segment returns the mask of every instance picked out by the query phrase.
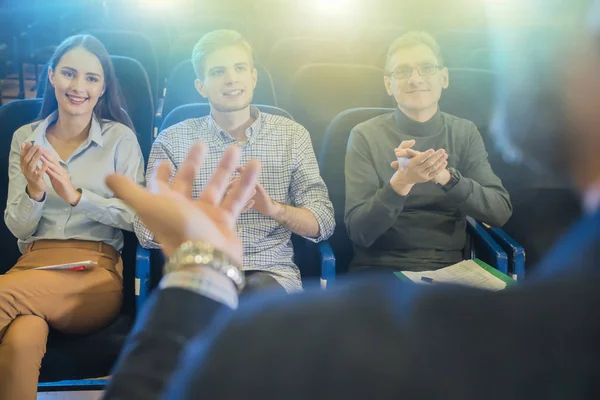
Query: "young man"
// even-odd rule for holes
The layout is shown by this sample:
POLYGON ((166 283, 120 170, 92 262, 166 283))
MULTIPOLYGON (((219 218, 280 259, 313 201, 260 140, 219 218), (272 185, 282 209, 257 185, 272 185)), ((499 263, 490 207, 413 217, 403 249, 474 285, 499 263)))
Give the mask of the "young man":
MULTIPOLYGON (((197 76, 195 83, 196 89, 210 103, 211 113, 208 117, 187 120, 165 130, 155 139, 149 159, 147 177, 152 178, 159 162, 168 161, 178 168, 194 142, 200 140, 208 145, 206 168, 198 176, 192 192, 197 197, 208 180, 227 147, 234 145, 241 148, 241 166, 253 159, 259 159, 263 166, 255 194, 248 204, 249 209, 240 216, 236 227, 244 247, 243 268, 247 276, 249 289, 278 284, 289 292, 301 290, 300 272, 293 261, 293 249, 290 237, 293 232, 315 242, 326 239, 331 235, 335 226, 332 207, 326 187, 320 175, 309 134, 303 127, 289 119, 264 113, 251 106, 253 91, 257 82, 257 72, 254 67, 251 46, 238 32, 227 30, 218 30, 206 34, 194 47, 192 60, 197 76)), ((153 234, 138 219, 135 223, 136 233, 143 247, 156 249, 159 245, 153 242, 153 234)))
POLYGON ((466 242, 466 215, 494 226, 502 226, 512 213, 509 197, 500 180, 491 170, 482 139, 474 123, 442 112, 437 107, 442 91, 449 86, 448 70, 444 66, 439 46, 431 36, 424 32, 409 32, 392 43, 387 54, 384 82, 389 95, 393 96, 399 105, 395 112, 377 117, 356 126, 350 136, 346 158, 346 200, 345 221, 349 235, 355 246, 355 254, 351 268, 427 270, 447 266, 460 261, 466 242))

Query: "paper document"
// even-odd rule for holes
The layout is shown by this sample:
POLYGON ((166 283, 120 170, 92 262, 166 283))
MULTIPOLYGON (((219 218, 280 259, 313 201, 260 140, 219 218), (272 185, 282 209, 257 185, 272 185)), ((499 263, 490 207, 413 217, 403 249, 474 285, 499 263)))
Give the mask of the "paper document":
POLYGON ((407 278, 416 283, 429 285, 437 283, 450 283, 495 291, 501 290, 506 287, 506 283, 480 266, 474 260, 466 260, 459 263, 438 270, 430 271, 413 272, 409 271, 401 271, 407 278), (427 280, 433 280, 433 282, 427 282, 427 280))
POLYGON ((82 261, 71 263, 55 265, 46 266, 35 268, 35 270, 81 270, 85 269, 90 266, 97 265, 97 262, 89 260, 85 260, 87 261, 82 261))

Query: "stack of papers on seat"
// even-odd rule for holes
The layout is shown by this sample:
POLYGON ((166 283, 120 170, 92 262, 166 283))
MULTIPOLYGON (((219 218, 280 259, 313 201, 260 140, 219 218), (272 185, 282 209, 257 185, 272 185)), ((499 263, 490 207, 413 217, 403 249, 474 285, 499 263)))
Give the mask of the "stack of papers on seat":
POLYGON ((90 260, 86 260, 84 261, 80 261, 72 263, 53 265, 46 266, 34 268, 36 270, 72 270, 70 269, 79 270, 86 269, 87 267, 97 265, 97 262, 90 260))
POLYGON ((402 271, 402 274, 415 283, 429 285, 438 283, 443 284, 447 283, 473 287, 495 291, 501 290, 506 287, 506 283, 483 268, 472 260, 466 260, 448 267, 432 271, 424 271, 418 272, 406 271, 402 271))

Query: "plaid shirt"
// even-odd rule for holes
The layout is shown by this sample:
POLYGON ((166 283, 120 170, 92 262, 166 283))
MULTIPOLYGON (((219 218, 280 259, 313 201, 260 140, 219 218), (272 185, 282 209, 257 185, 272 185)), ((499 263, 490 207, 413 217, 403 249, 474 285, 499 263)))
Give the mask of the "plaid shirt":
MULTIPOLYGON (((293 121, 283 117, 260 112, 257 108, 251 107, 251 113, 257 119, 246 131, 247 141, 241 145, 240 165, 244 165, 251 159, 259 159, 263 165, 259 180, 274 201, 310 210, 320 226, 320 237, 307 239, 316 242, 330 238, 335 226, 333 207, 318 167, 309 134, 305 128, 293 121)), ((290 231, 273 220, 252 209, 241 214, 236 227, 244 247, 243 269, 267 271, 289 292, 302 290, 299 268, 293 263, 293 250, 290 231)), ((191 147, 198 139, 209 146, 208 154, 193 187, 193 196, 198 197, 217 165, 227 147, 237 141, 219 127, 211 116, 186 120, 165 130, 156 138, 151 151, 146 176, 151 177, 158 161, 169 160, 178 169, 191 147)), ((134 225, 135 231, 142 246, 148 248, 158 248, 150 231, 136 218, 134 225)))

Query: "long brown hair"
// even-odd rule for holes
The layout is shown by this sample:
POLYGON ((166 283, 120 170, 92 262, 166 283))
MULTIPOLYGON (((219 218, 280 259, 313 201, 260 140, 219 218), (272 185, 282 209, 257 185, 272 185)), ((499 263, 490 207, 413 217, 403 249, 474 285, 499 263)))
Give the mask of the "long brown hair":
MULTIPOLYGON (((86 34, 70 36, 62 42, 56 49, 49 63, 49 65, 54 71, 64 54, 75 48, 81 47, 93 54, 97 57, 101 64, 103 70, 105 83, 105 90, 103 95, 99 98, 94 110, 94 114, 100 122, 104 119, 118 122, 123 124, 135 131, 133 124, 130 118, 123 108, 124 101, 116 77, 113 65, 109 55, 103 44, 96 37, 86 34)), ((49 83, 49 78, 46 77, 47 81, 43 97, 43 103, 38 118, 43 120, 59 108, 53 86, 49 83)))

